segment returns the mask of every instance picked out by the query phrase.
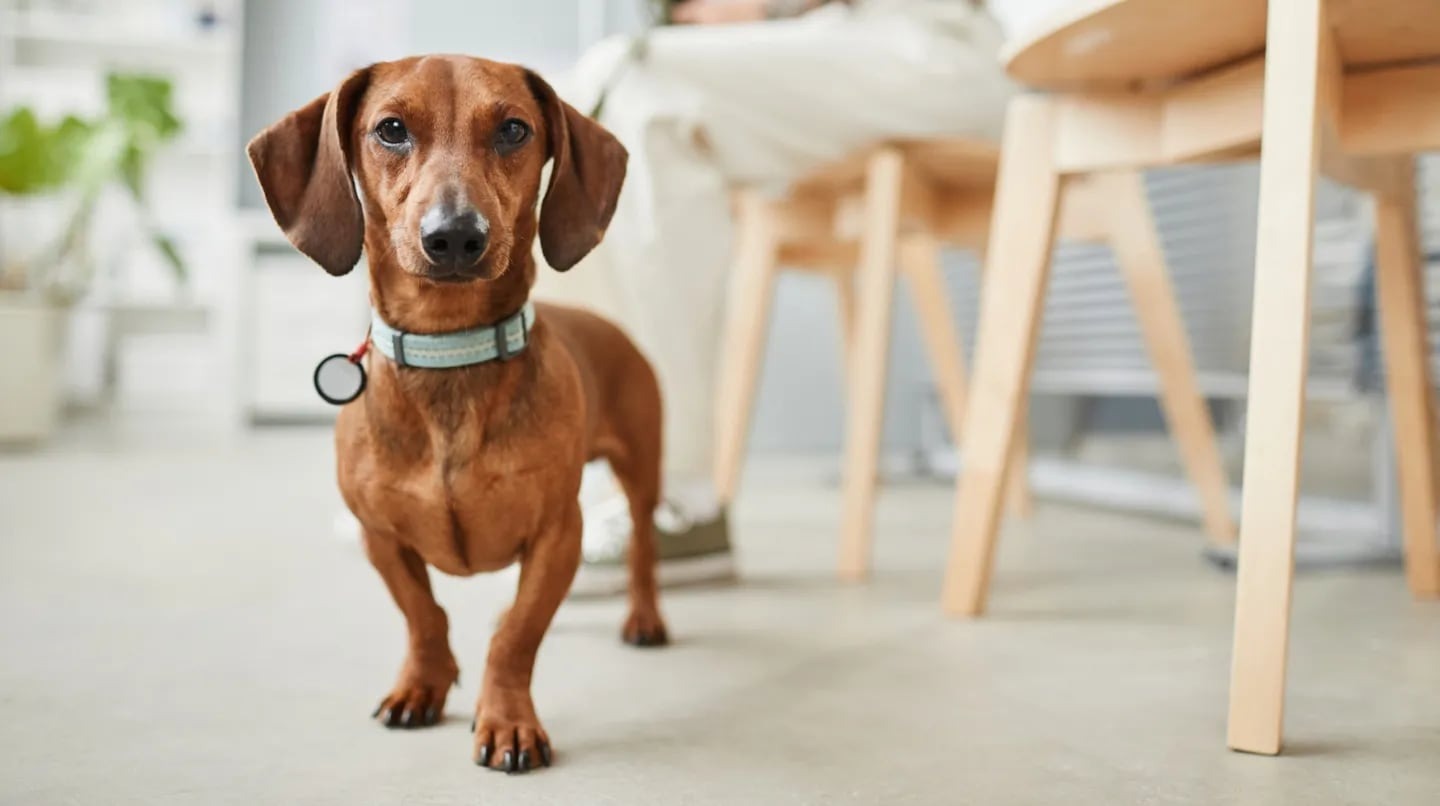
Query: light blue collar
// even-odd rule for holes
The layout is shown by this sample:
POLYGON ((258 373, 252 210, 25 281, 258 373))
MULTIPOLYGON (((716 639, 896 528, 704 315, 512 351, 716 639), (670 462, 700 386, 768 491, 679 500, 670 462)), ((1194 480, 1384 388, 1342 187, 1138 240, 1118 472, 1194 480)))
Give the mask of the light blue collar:
POLYGON ((401 366, 436 369, 455 368, 498 360, 507 360, 526 349, 535 319, 533 303, 527 301, 520 311, 494 324, 443 334, 416 334, 399 331, 386 323, 373 311, 370 339, 378 351, 401 366))

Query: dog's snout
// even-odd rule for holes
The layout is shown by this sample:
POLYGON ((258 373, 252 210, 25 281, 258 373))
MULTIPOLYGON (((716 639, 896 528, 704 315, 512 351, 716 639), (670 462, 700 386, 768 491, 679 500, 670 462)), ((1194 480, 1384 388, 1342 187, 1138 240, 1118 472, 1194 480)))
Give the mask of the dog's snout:
POLYGON ((484 252, 488 241, 488 223, 476 210, 467 208, 459 210, 447 206, 437 205, 429 210, 422 218, 420 225, 420 236, 423 249, 426 255, 436 266, 452 270, 467 268, 477 263, 484 252))

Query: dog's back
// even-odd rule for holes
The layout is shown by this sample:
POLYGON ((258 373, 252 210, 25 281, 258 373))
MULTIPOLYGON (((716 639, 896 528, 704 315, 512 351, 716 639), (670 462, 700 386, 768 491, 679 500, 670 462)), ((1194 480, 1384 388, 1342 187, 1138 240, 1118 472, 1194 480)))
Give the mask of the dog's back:
POLYGON ((623 331, 610 321, 583 309, 544 303, 536 305, 538 318, 546 323, 575 360, 585 394, 590 435, 590 458, 606 458, 614 465, 639 465, 654 471, 658 497, 658 476, 661 448, 662 403, 657 379, 649 363, 623 331))

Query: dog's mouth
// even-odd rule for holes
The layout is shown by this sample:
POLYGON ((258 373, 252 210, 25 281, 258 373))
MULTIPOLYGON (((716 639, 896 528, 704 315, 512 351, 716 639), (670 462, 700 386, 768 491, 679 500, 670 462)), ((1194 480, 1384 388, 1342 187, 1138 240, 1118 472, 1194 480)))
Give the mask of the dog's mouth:
POLYGON ((486 278, 485 273, 478 269, 460 270, 452 270, 433 267, 424 274, 425 278, 434 282, 446 284, 462 284, 472 282, 486 278))
POLYGON ((462 265, 450 264, 439 264, 428 261, 422 262, 422 269, 419 273, 422 278, 439 284, 456 285, 496 279, 502 272, 495 268, 495 263, 488 254, 476 262, 462 265))

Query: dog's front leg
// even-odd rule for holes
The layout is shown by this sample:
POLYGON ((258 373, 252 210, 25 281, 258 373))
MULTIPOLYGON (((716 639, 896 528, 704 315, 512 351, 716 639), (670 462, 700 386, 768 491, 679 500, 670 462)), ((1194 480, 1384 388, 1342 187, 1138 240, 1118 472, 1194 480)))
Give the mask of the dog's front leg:
POLYGON ((529 689, 537 650, 557 608, 567 593, 579 563, 581 519, 578 501, 572 500, 568 511, 542 533, 521 558, 521 571, 515 602, 502 619, 491 642, 481 694, 477 707, 474 754, 476 764, 508 772, 525 772, 540 765, 550 766, 551 744, 536 715, 529 689))
POLYGON ((394 688, 383 699, 372 715, 388 727, 414 728, 437 724, 441 716, 449 690, 458 678, 458 667, 448 644, 448 621, 445 613, 434 599, 424 561, 416 552, 395 540, 364 531, 364 541, 368 557, 379 572, 407 622, 409 648, 394 688))

